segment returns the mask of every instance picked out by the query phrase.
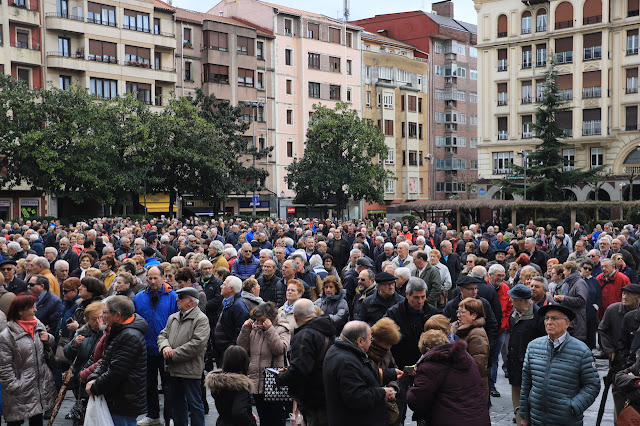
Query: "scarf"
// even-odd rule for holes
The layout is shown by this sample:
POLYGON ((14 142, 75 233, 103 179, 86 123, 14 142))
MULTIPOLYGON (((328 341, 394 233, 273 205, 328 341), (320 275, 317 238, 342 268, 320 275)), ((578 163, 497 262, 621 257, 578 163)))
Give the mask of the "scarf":
POLYGON ((388 350, 381 347, 377 345, 375 341, 373 341, 370 346, 367 354, 369 358, 376 366, 381 367, 381 364, 388 351, 388 350))
POLYGON ((35 330, 38 321, 37 318, 35 318, 31 320, 15 320, 16 324, 23 328, 26 332, 30 334, 33 339, 35 330))
POLYGON ((290 305, 288 300, 284 305, 283 307, 285 314, 289 314, 292 310, 295 303, 295 302, 291 304, 290 305))

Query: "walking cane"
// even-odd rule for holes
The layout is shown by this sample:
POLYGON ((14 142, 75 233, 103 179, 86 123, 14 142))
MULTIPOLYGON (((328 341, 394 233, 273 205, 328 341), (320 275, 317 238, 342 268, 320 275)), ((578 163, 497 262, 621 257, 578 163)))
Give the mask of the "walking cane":
POLYGON ((73 376, 72 367, 70 367, 67 371, 62 374, 63 384, 60 390, 56 400, 47 426, 52 426, 55 419, 58 413, 67 391, 67 387, 70 381, 73 376))
POLYGON ((611 361, 609 363, 609 371, 607 375, 603 379, 605 387, 604 388, 598 413, 596 422, 596 426, 600 426, 602 421, 603 416, 607 400, 609 389, 613 380, 612 373, 613 371, 611 361))

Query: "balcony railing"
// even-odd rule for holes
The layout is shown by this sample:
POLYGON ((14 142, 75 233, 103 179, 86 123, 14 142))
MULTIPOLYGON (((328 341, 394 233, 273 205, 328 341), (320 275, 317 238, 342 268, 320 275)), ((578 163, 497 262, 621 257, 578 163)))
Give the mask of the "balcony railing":
POLYGON ((599 120, 593 120, 591 121, 583 121, 583 136, 598 135, 602 134, 601 133, 601 121, 599 120))
POLYGON ((92 54, 90 53, 87 58, 87 60, 91 61, 108 63, 113 64, 118 64, 118 61, 116 57, 112 57, 107 55, 98 55, 92 54))
POLYGON ((572 137, 573 135, 573 130, 572 128, 570 129, 562 129, 563 131, 563 135, 566 137, 572 137))
POLYGON ((532 67, 532 63, 530 59, 523 59, 522 66, 523 69, 527 69, 532 67))
POLYGON ((573 51, 569 51, 565 52, 562 52, 556 53, 556 63, 558 64, 571 63, 573 62, 573 51))
POLYGON ((498 60, 498 71, 507 71, 508 67, 508 61, 505 59, 500 59, 502 60, 498 60))
POLYGON ((115 22, 104 20, 106 19, 87 18, 86 22, 101 25, 109 26, 113 27, 117 27, 117 23, 114 21, 115 22))
POLYGON ((522 98, 522 104, 527 104, 532 103, 532 97, 530 96, 526 96, 522 98))
POLYGON ((498 32, 497 35, 498 38, 502 38, 507 37, 507 32, 498 32))
POLYGON ((38 1, 32 1, 30 7, 28 6, 24 0, 20 1, 10 1, 9 0, 8 5, 13 7, 25 9, 27 10, 38 11, 38 1))
POLYGON ((638 86, 631 86, 626 88, 626 94, 629 94, 638 93, 638 86))
POLYGON ((545 59, 538 59, 536 62, 536 67, 546 67, 547 62, 545 57, 545 59))
POLYGON ((51 12, 49 12, 44 16, 49 17, 55 17, 59 18, 68 19, 79 21, 84 21, 84 18, 81 16, 71 15, 67 13, 51 12))
POLYGON ((521 34, 525 35, 526 34, 530 34, 531 32, 531 27, 523 27, 521 31, 521 34))
POLYGON ((640 10, 629 10, 627 13, 627 17, 631 17, 640 16, 640 10))
POLYGON ((601 97, 601 86, 594 86, 592 87, 584 87, 583 90, 582 97, 586 99, 587 98, 597 98, 601 97))
POLYGON ((539 25, 541 26, 537 26, 536 29, 537 32, 542 32, 547 31, 547 26, 545 25, 539 25))
POLYGON ((498 95, 497 105, 499 106, 503 106, 508 104, 508 94, 503 92, 499 92, 498 95))
POLYGON ((569 100, 573 99, 573 90, 571 89, 563 89, 559 90, 560 97, 564 100, 569 100))
POLYGON ((637 122, 636 124, 628 124, 625 126, 625 130, 628 131, 636 131, 638 128, 637 122))
POLYGON ((508 132, 506 131, 499 131, 498 134, 498 140, 507 140, 508 138, 508 132))
POLYGON ((527 132, 523 132, 522 134, 522 138, 524 139, 528 139, 533 137, 533 133, 529 131, 527 132))
POLYGON ((566 21, 560 21, 555 23, 555 28, 558 29, 570 28, 573 27, 573 20, 570 20, 566 21))
POLYGON ((171 33, 161 32, 163 31, 158 31, 154 30, 153 34, 158 35, 164 36, 166 37, 175 38, 175 34, 171 33))
POLYGON ((575 169, 575 166, 573 165, 564 165, 563 167, 563 171, 571 171, 575 169))
POLYGON ((636 175, 640 174, 640 166, 624 166, 623 168, 623 172, 628 175, 632 175, 630 174, 636 175))
POLYGON ((30 47, 28 42, 15 41, 10 43, 10 46, 23 49, 27 49, 31 50, 40 51, 40 43, 35 42, 30 47))
POLYGON ((585 47, 583 50, 583 60, 587 61, 588 60, 594 60, 601 59, 602 55, 602 46, 594 46, 590 47, 585 47))
POLYGON ((71 53, 56 51, 51 51, 46 53, 47 58, 48 57, 66 57, 74 59, 84 59, 84 54, 80 53, 71 53))
POLYGON ((583 25, 587 25, 594 24, 602 22, 602 15, 596 15, 598 16, 584 17, 583 20, 583 25))

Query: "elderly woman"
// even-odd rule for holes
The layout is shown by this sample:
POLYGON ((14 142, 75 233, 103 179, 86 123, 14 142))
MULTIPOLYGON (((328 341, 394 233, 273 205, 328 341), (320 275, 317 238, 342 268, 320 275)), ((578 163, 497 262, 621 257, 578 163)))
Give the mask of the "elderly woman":
POLYGON ((549 275, 549 292, 552 296, 561 294, 562 288, 562 284, 565 278, 563 265, 557 264, 552 266, 549 275))
POLYGON ((319 298, 314 302, 324 313, 324 314, 329 316, 336 330, 338 335, 348 320, 349 314, 349 308, 344 296, 347 293, 343 291, 340 280, 337 276, 329 275, 322 281, 322 292, 319 298))
POLYGON ((595 341, 598 326, 597 311, 594 305, 601 306, 602 304, 602 289, 597 279, 592 274, 594 267, 594 262, 589 259, 585 259, 580 264, 579 271, 582 278, 586 282, 589 291, 588 295, 586 311, 587 317, 587 345, 593 349, 596 345, 596 339, 595 341))
POLYGON ((199 298, 198 306, 202 312, 206 312, 207 300, 206 294, 201 285, 197 282, 194 271, 189 267, 185 267, 178 270, 175 277, 176 283, 173 290, 176 290, 187 287, 191 287, 195 288, 198 292, 198 300, 199 298))
POLYGON ((628 266, 626 264, 621 253, 615 253, 611 258, 614 262, 616 270, 622 273, 628 277, 631 283, 638 283, 638 279, 636 273, 628 266))
POLYGON ((86 277, 81 280, 81 284, 79 288, 79 293, 80 299, 76 302, 78 306, 75 312, 75 321, 69 324, 69 329, 74 331, 78 329, 78 327, 85 324, 84 315, 84 311, 89 304, 103 299, 106 292, 104 285, 97 278, 91 277, 86 277))
POLYGON ((104 255, 100 260, 99 267, 102 277, 101 278, 103 282, 106 289, 108 289, 114 281, 116 277, 117 263, 113 256, 108 255, 104 255))
POLYGON ((518 256, 519 251, 519 247, 517 243, 518 242, 512 241, 507 249, 507 255, 505 259, 505 263, 510 263, 515 262, 518 256))
POLYGON ((20 278, 20 279, 24 280, 26 275, 26 260, 23 258, 16 260, 16 272, 15 270, 16 277, 20 278))
POLYGON ((285 358, 290 342, 291 336, 289 323, 283 318, 279 316, 275 305, 271 302, 266 303, 262 302, 250 312, 251 318, 244 323, 237 340, 237 344, 248 352, 250 359, 248 374, 253 382, 253 395, 261 425, 285 426, 287 412, 283 404, 264 401, 264 369, 270 367, 279 368, 285 366, 285 358))
POLYGON ((460 302, 457 313, 458 320, 453 325, 453 329, 456 335, 467 343, 467 350, 475 361, 481 376, 485 397, 485 401, 489 401, 488 372, 487 364, 489 353, 489 341, 484 327, 486 323, 484 316, 484 309, 481 301, 473 298, 466 298, 460 302))
POLYGON ((452 288, 452 280, 451 275, 447 266, 439 261, 442 256, 440 251, 436 249, 431 249, 429 252, 429 261, 431 265, 437 269, 439 273, 441 278, 442 286, 443 290, 448 291, 452 288))
POLYGON ((322 257, 318 254, 314 254, 314 255, 310 257, 309 262, 310 267, 314 269, 313 270, 316 274, 316 275, 322 279, 323 279, 328 276, 328 272, 325 269, 323 265, 322 257))
POLYGON ((572 310, 577 315, 572 322, 573 330, 571 334, 574 337, 586 343, 587 339, 587 318, 586 307, 589 296, 589 290, 586 281, 579 275, 577 262, 567 261, 562 266, 564 280, 560 287, 561 294, 557 294, 553 296, 555 302, 572 310))
MULTIPOLYGON (((389 368, 398 368, 391 353, 391 347, 399 343, 402 337, 399 326, 391 318, 382 318, 375 323, 371 328, 372 341, 368 351, 367 355, 373 366, 375 371, 383 370, 389 368)), ((399 409, 396 401, 386 403, 389 413, 389 424, 394 424, 399 416, 399 409)), ((386 385, 392 387, 397 391, 399 390, 399 385, 397 381, 392 381, 386 385)), ((383 386, 383 382, 379 385, 383 386)))
POLYGON ((82 279, 85 275, 87 270, 92 267, 93 259, 89 253, 83 253, 79 259, 79 267, 70 273, 70 277, 76 277, 82 279))
POLYGON ((258 282, 255 278, 247 278, 243 283, 241 296, 250 311, 262 303, 265 301, 260 297, 260 286, 258 282))
POLYGON ((448 318, 441 314, 437 314, 430 317, 425 323, 424 327, 424 331, 433 330, 438 330, 443 332, 447 336, 448 340, 452 343, 459 338, 452 332, 451 327, 451 323, 448 318))
POLYGON ((335 267, 334 260, 333 256, 329 254, 324 254, 322 257, 323 265, 326 272, 330 275, 338 276, 338 273, 335 267))
POLYGON ((167 263, 166 267, 163 266, 164 271, 163 278, 164 276, 164 281, 168 283, 173 289, 176 285, 176 280, 175 276, 177 272, 178 268, 177 269, 174 265, 167 262, 167 263))
POLYGON ((487 403, 487 399, 483 397, 482 379, 474 363, 474 359, 468 354, 466 341, 460 340, 450 343, 445 334, 438 330, 433 329, 424 332, 420 338, 419 345, 420 350, 423 354, 416 366, 414 384, 407 391, 407 404, 414 412, 415 418, 426 421, 427 425, 452 426, 470 424, 477 426, 487 426, 491 425, 487 403))
POLYGON ((301 298, 304 293, 304 286, 298 279, 292 279, 287 282, 286 299, 285 303, 277 310, 280 316, 288 321, 290 325, 290 329, 292 336, 297 326, 297 325, 292 312, 294 303, 301 298))
POLYGON ((507 280, 510 287, 514 287, 514 282, 517 272, 519 268, 518 264, 514 262, 510 262, 509 264, 508 271, 508 276, 507 280))
POLYGON ((177 255, 179 256, 175 256, 171 259, 171 263, 176 269, 182 268, 186 266, 186 259, 182 256, 181 256, 177 255))
POLYGON ((43 413, 53 407, 56 394, 53 376, 45 361, 45 345, 52 349, 55 344, 54 337, 46 331, 45 326, 34 316, 37 309, 35 305, 37 299, 33 296, 20 294, 12 301, 7 316, 7 327, 0 335, 0 382, 2 386, 2 399, 3 413, 8 426, 15 426, 23 424, 24 420, 28 420, 30 426, 42 425, 43 413))
POLYGON ((131 274, 127 272, 118 273, 115 284, 115 295, 125 296, 129 298, 133 301, 136 293, 132 290, 136 282, 135 277, 131 274))
MULTIPOLYGON (((463 268, 461 272, 460 271, 460 276, 465 276, 470 275, 473 268, 476 264, 476 259, 477 259, 476 255, 466 252, 464 253, 463 254, 464 259, 463 262, 463 268)), ((467 245, 471 244, 475 246, 475 244, 471 243, 467 243, 467 245)))

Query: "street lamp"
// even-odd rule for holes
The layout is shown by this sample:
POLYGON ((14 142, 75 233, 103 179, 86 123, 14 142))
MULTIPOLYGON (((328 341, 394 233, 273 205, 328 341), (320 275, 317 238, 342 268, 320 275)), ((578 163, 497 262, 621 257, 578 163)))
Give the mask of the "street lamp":
POLYGON ((263 102, 251 101, 243 101, 244 105, 252 108, 252 120, 253 134, 252 136, 254 152, 252 156, 253 158, 253 167, 254 171, 253 188, 252 200, 253 212, 253 217, 256 218, 256 187, 257 185, 255 177, 256 158, 255 157, 256 140, 255 129, 255 119, 256 113, 258 108, 262 108, 265 104, 263 102))
POLYGON ((527 162, 528 155, 527 151, 523 150, 518 151, 518 155, 522 157, 523 161, 524 174, 523 178, 524 186, 524 191, 523 200, 526 201, 527 197, 526 193, 527 189, 527 183, 526 178, 527 170, 527 166, 528 160, 527 162))
MULTIPOLYGON (((281 191, 280 196, 278 199, 278 218, 281 218, 281 212, 280 208, 281 198, 282 200, 285 196, 285 192, 283 191, 281 191)), ((286 214, 284 216, 286 219, 286 214)))

